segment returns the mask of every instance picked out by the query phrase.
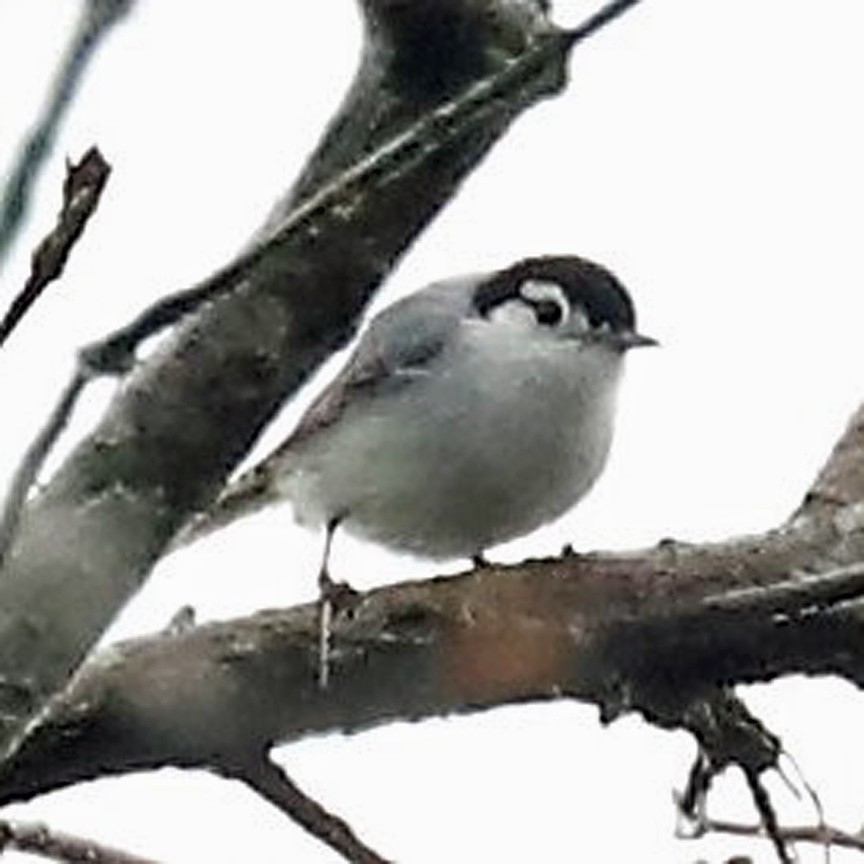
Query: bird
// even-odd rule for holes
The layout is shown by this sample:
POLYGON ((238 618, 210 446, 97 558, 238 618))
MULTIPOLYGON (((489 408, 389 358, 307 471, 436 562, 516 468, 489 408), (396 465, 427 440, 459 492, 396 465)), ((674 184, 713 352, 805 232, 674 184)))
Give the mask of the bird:
POLYGON ((225 488, 209 509, 194 519, 181 537, 179 546, 265 506, 289 500, 297 523, 325 531, 324 550, 318 581, 323 596, 335 586, 328 572, 331 544, 337 528, 392 550, 434 560, 466 558, 482 564, 487 549, 529 533, 561 516, 585 497, 603 471, 612 442, 617 394, 627 352, 658 342, 637 332, 634 303, 622 283, 606 267, 574 254, 528 257, 501 269, 452 277, 432 284, 391 304, 371 320, 341 371, 313 401, 286 440, 268 456, 225 488))

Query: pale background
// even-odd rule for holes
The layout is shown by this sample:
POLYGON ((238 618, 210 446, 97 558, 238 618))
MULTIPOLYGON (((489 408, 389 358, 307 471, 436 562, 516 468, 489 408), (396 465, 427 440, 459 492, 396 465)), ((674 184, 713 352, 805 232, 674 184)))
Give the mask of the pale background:
MULTIPOLYGON (((641 311, 641 329, 663 341, 663 350, 634 354, 624 392, 616 444, 608 470, 591 498, 558 525, 490 556, 502 559, 555 552, 566 539, 581 549, 634 547, 669 536, 695 541, 766 529, 794 508, 864 391, 862 218, 864 214, 863 6, 860 0, 650 0, 574 54, 572 88, 524 116, 410 253, 381 296, 384 302, 440 276, 501 265, 527 254, 576 251, 608 264, 627 282, 641 311)), ((24 279, 29 250, 52 223, 59 199, 63 161, 97 142, 115 168, 105 196, 62 281, 39 305, 1 355, 0 477, 7 476, 69 371, 75 348, 119 325, 161 293, 187 286, 222 263, 247 239, 302 163, 350 79, 360 39, 353 0, 301 4, 274 0, 148 0, 110 39, 91 71, 61 139, 16 258, 2 276, 2 307, 24 279)), ((296 780, 343 816, 382 854, 406 862, 719 861, 734 851, 772 862, 767 844, 740 840, 675 841, 671 790, 682 785, 695 748, 687 736, 658 731, 631 717, 603 730, 592 706, 558 704, 504 709, 468 718, 393 725, 361 735, 313 740, 279 750, 278 758, 296 780)), ((199 773, 169 771, 102 781, 45 797, 13 811, 169 862, 333 862, 335 856, 242 788, 199 773)), ((312 598, 319 540, 296 529, 284 508, 251 521, 163 564, 111 635, 158 630, 186 602, 203 618, 231 616, 312 598)), ((842 681, 794 679, 745 691, 748 703, 783 739, 823 798, 830 821, 855 830, 864 816, 863 696, 842 681)), ((32 117, 78 4, 69 0, 4 0, 0 5, 0 171, 32 117)), ((334 572, 362 587, 439 570, 341 539, 335 551, 334 572)), ((733 775, 716 798, 716 815, 753 819, 743 781, 733 775)), ((97 416, 114 384, 95 387, 75 419, 81 431, 97 416)), ((775 783, 783 821, 813 820, 815 814, 775 783)), ((572 24, 592 7, 559 0, 559 21, 572 24)), ((261 444, 266 450, 297 414, 293 407, 261 444)), ((809 849, 802 860, 823 861, 821 850, 809 849)))

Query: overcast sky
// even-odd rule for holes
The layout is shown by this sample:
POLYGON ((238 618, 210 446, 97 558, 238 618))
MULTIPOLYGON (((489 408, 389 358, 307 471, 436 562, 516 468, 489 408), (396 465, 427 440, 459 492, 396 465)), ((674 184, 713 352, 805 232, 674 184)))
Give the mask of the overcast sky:
MULTIPOLYGON (((864 123, 862 113, 864 6, 857 0, 649 0, 574 55, 570 90, 522 118, 405 259, 378 305, 438 277, 501 265, 528 254, 574 251, 608 264, 632 290, 644 331, 662 340, 663 350, 634 354, 622 397, 617 440, 608 469, 594 493, 560 524, 490 556, 506 560, 555 551, 567 540, 580 549, 639 547, 668 536, 696 541, 767 529, 794 508, 864 393, 864 260, 860 231, 864 220, 864 123)), ((106 195, 59 288, 44 299, 0 357, 7 405, 0 428, 0 477, 7 476, 70 369, 75 348, 121 324, 161 293, 187 286, 226 261, 251 234, 298 170, 350 79, 361 42, 352 0, 318 3, 149 0, 111 38, 91 70, 39 191, 37 206, 14 260, 2 275, 0 306, 23 280, 29 250, 54 220, 64 159, 97 142, 114 168, 106 195)), ((392 726, 350 738, 319 739, 279 750, 279 759, 296 780, 344 816, 384 855, 405 862, 646 861, 682 864, 745 851, 761 863, 773 860, 767 846, 739 841, 676 842, 671 790, 683 783, 695 748, 685 736, 649 728, 633 717, 601 730, 592 706, 558 704, 500 710, 483 716, 392 726)), ((332 862, 334 856, 244 790, 201 774, 168 771, 95 783, 46 797, 15 811, 169 862, 332 862)), ((159 629, 186 602, 208 619, 311 599, 320 539, 293 527, 285 508, 265 514, 164 563, 118 624, 114 636, 159 629)), ((783 740, 822 795, 830 820, 854 830, 864 815, 863 697, 850 686, 835 681, 790 680, 746 691, 748 702, 783 740)), ((0 12, 0 172, 37 107, 78 4, 69 0, 5 0, 0 12)), ((343 538, 335 549, 334 572, 362 587, 441 571, 343 538)), ((743 782, 733 776, 717 800, 725 815, 753 821, 743 782)), ((100 383, 76 416, 76 430, 87 430, 115 385, 100 383)), ((777 786, 784 821, 812 820, 814 813, 777 786)), ((560 0, 560 21, 573 23, 592 6, 560 0)), ((266 451, 296 418, 295 405, 260 444, 266 451)), ((808 850, 802 861, 822 861, 821 851, 808 850)))

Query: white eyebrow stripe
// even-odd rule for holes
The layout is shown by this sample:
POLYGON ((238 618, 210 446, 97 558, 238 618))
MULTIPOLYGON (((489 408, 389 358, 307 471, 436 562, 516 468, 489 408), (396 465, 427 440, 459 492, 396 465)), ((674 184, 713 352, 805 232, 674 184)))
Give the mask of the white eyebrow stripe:
POLYGON ((530 301, 547 301, 551 300, 557 302, 565 312, 570 309, 570 303, 565 292, 557 282, 545 280, 527 280, 520 285, 519 292, 526 299, 530 301))

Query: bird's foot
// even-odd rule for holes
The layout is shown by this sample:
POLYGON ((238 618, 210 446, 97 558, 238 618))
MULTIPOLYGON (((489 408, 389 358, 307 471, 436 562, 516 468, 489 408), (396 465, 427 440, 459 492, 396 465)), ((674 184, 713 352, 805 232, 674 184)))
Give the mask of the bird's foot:
POLYGON ((359 592, 351 586, 348 582, 333 580, 328 571, 324 570, 319 575, 318 581, 319 593, 319 600, 328 600, 335 606, 340 608, 352 605, 352 601, 359 596, 359 592))

